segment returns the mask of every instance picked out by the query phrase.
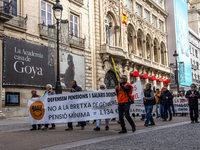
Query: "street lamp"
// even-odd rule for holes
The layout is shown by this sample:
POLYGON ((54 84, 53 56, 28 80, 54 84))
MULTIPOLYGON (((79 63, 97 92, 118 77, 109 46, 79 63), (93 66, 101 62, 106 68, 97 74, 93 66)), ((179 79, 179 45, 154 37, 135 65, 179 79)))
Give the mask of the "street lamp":
POLYGON ((60 3, 60 0, 56 0, 56 4, 53 5, 54 16, 56 20, 57 28, 57 77, 56 86, 55 90, 56 94, 62 94, 62 89, 60 81, 60 66, 59 55, 60 57, 59 52, 59 23, 62 17, 62 13, 63 7, 60 3))
POLYGON ((179 56, 176 50, 175 51, 173 55, 174 58, 175 56, 176 66, 176 79, 177 89, 177 93, 179 93, 179 83, 178 70, 178 61, 177 63, 178 59, 178 55, 179 56))

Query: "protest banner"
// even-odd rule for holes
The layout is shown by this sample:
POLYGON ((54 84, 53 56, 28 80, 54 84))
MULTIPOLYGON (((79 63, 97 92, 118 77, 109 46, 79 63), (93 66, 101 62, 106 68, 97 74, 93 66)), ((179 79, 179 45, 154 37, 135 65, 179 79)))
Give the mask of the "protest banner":
POLYGON ((174 105, 175 113, 189 113, 188 98, 184 98, 183 96, 183 98, 175 97, 173 100, 174 105))
MULTIPOLYGON (((118 110, 117 95, 114 89, 109 90, 101 90, 97 91, 91 90, 92 91, 79 92, 63 94, 54 95, 37 98, 30 99, 28 102, 29 118, 31 124, 37 124, 58 123, 73 122, 91 120, 101 119, 114 118, 118 118, 118 110)), ((135 113, 144 113, 144 106, 142 102, 142 90, 141 85, 140 87, 141 82, 137 82, 139 83, 133 84, 134 90, 134 94, 138 96, 135 100, 135 104, 131 105, 130 112, 135 113)))

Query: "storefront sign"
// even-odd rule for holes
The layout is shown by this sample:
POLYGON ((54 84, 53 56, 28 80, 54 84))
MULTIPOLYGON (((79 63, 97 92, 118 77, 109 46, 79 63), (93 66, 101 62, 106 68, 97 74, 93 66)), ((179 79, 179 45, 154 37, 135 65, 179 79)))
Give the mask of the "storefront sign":
POLYGON ((14 39, 16 38, 5 37, 4 40, 4 58, 3 85, 15 85, 32 86, 36 86, 43 87, 47 84, 52 84, 54 87, 55 83, 55 77, 54 66, 49 66, 48 63, 48 48, 44 46, 38 45, 24 41, 25 40, 14 39))

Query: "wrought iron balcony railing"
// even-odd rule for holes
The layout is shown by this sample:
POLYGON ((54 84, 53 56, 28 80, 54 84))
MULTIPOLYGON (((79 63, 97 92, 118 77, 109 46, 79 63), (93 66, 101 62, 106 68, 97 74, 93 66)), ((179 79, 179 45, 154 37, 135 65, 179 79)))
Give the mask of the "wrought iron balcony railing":
POLYGON ((85 39, 79 37, 73 36, 75 35, 70 35, 70 44, 73 45, 83 48, 85 48, 85 39))

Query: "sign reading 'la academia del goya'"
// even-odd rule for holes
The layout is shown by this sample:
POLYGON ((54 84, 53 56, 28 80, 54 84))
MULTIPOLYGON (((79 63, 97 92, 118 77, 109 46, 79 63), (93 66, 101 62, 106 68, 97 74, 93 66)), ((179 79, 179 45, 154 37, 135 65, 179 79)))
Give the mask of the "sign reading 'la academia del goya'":
POLYGON ((48 65, 48 47, 27 42, 23 40, 8 37, 4 37, 4 62, 3 81, 3 85, 8 85, 29 86, 35 86, 42 87, 49 83, 50 83, 55 86, 55 77, 54 66, 52 66, 48 65))

